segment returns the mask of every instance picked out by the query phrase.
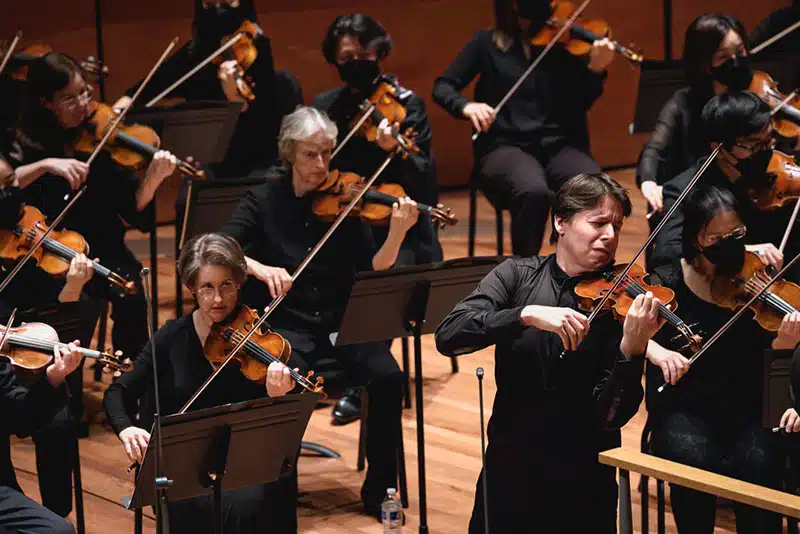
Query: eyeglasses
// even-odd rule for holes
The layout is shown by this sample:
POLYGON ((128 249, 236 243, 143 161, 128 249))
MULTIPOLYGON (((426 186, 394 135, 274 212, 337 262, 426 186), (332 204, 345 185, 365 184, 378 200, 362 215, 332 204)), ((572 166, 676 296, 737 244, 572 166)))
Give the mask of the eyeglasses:
POLYGON ((235 282, 229 280, 223 283, 217 288, 209 286, 205 286, 200 288, 195 292, 199 300, 205 300, 203 301, 213 300, 216 294, 218 293, 222 299, 226 299, 236 294, 239 288, 235 282))
POLYGON ((65 98, 60 101, 60 105, 70 110, 74 110, 81 104, 90 102, 93 96, 93 86, 86 85, 81 92, 76 95, 70 96, 65 98))
POLYGON ((730 232, 723 234, 714 234, 707 236, 707 238, 711 244, 707 245, 710 246, 729 238, 737 239, 741 239, 745 237, 747 230, 746 225, 741 225, 730 232))

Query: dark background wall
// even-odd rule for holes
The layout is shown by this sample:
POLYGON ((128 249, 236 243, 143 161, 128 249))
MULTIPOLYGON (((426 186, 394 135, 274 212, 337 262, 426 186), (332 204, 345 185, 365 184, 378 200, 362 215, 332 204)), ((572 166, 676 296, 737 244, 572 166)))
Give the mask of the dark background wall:
MULTIPOLYGON (((380 20, 392 36, 395 48, 384 69, 398 75, 402 84, 422 95, 429 104, 441 186, 464 184, 469 174, 470 127, 466 122, 454 120, 430 101, 433 82, 477 29, 492 26, 491 0, 410 0, 381 3, 376 0, 256 0, 260 24, 271 38, 277 67, 291 71, 302 82, 306 102, 316 93, 339 84, 337 74, 322 58, 319 45, 328 25, 336 15, 348 12, 364 12, 380 20)), ((182 43, 190 38, 192 0, 106 0, 101 2, 103 13, 106 61, 112 73, 107 80, 107 95, 111 102, 126 88, 145 74, 172 37, 179 36, 182 43)), ((10 39, 18 29, 24 32, 23 44, 42 42, 80 59, 95 54, 95 2, 91 0, 31 0, 11 3, 0 19, 0 39, 10 39)), ((595 157, 604 166, 633 163, 644 140, 643 135, 629 136, 628 126, 632 119, 639 71, 618 56, 611 68, 604 94, 591 111, 592 146, 595 157)), ((602 17, 611 24, 615 37, 625 44, 634 43, 649 59, 662 59, 664 55, 663 0, 596 0, 587 10, 587 17, 602 17)), ((708 11, 725 11, 740 17, 748 30, 771 11, 789 4, 788 0, 672 0, 674 57, 681 56, 685 28, 694 17, 708 11)))

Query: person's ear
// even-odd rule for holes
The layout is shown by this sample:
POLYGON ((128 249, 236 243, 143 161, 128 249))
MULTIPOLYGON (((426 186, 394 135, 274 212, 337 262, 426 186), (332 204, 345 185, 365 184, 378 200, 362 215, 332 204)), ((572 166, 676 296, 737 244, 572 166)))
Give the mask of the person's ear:
POLYGON ((560 217, 556 216, 553 219, 553 223, 556 234, 561 238, 564 234, 564 225, 565 221, 560 217))

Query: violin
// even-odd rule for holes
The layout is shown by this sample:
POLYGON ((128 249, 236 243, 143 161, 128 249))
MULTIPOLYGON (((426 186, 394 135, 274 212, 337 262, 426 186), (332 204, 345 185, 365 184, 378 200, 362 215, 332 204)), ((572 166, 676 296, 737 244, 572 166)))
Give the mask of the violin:
POLYGON ((759 210, 772 210, 782 207, 791 200, 800 198, 800 169, 794 157, 777 150, 773 150, 764 175, 760 178, 744 177, 744 184, 748 197, 759 210))
MULTIPOLYGON (((767 264, 754 252, 746 251, 744 263, 739 272, 731 276, 715 276, 711 285, 711 295, 715 302, 722 307, 736 310, 740 308, 772 278, 767 272, 767 264)), ((800 286, 785 280, 778 280, 751 306, 756 322, 764 329, 771 332, 777 332, 785 315, 798 310, 800 303, 800 286)))
MULTIPOLYGON (((59 342, 57 333, 49 324, 37 323, 25 323, 17 327, 8 328, 4 325, 0 325, 0 339, 4 340, 0 351, 0 356, 8 359, 13 369, 27 373, 38 373, 46 370, 54 358, 54 348, 59 347, 66 347, 67 344, 59 342)), ((76 347, 83 356, 96 360, 107 370, 114 370, 118 375, 132 369, 132 364, 129 358, 122 359, 122 353, 118 350, 114 355, 81 347, 76 347)))
MULTIPOLYGON (((703 340, 701 336, 693 332, 692 327, 686 323, 667 306, 675 301, 675 293, 667 287, 645 283, 644 279, 647 275, 639 265, 633 265, 625 278, 618 286, 604 304, 604 309, 612 310, 616 319, 623 322, 635 298, 650 291, 660 301, 659 310, 659 316, 665 320, 675 328, 687 344, 680 350, 687 349, 696 352, 702 347, 703 340)), ((589 311, 594 310, 599 302, 608 292, 626 265, 618 265, 606 271, 596 278, 580 281, 574 289, 580 308, 589 311)))
MULTIPOLYGON (((790 139, 800 137, 800 101, 800 96, 794 96, 783 105, 778 112, 773 115, 771 122, 774 131, 782 137, 790 139)), ((748 91, 754 93, 773 109, 786 99, 786 95, 777 90, 777 82, 768 74, 757 70, 753 75, 748 91)))
POLYGON ((240 36, 234 44, 213 60, 215 64, 220 65, 226 61, 234 60, 238 63, 235 75, 236 86, 238 94, 248 102, 255 101, 254 84, 251 76, 246 74, 258 57, 258 50, 253 42, 264 35, 263 31, 254 21, 245 20, 233 35, 226 36, 222 41, 228 41, 236 36, 240 36))
MULTIPOLYGON (((68 230, 54 230, 45 240, 32 257, 43 271, 53 276, 63 277, 67 274, 71 261, 78 253, 89 254, 89 245, 79 233, 68 230)), ((13 263, 23 257, 48 228, 43 213, 33 206, 25 206, 21 217, 13 230, 0 229, 0 260, 13 263)), ((135 283, 92 260, 92 266, 95 273, 103 277, 126 293, 131 294, 136 292, 135 283)))
MULTIPOLYGON (((127 169, 137 170, 143 167, 155 154, 159 149, 161 141, 159 137, 153 129, 147 126, 138 124, 124 125, 117 128, 103 148, 109 152, 114 162, 127 169)), ((109 126, 116 116, 116 112, 108 105, 93 101, 91 111, 80 136, 75 143, 74 148, 78 153, 92 154, 104 136, 109 126)), ((185 174, 199 178, 204 178, 204 171, 187 162, 179 159, 177 165, 180 170, 185 174)))
MULTIPOLYGON (((291 346, 288 341, 274 331, 256 331, 234 358, 240 365, 240 370, 250 381, 265 384, 268 366, 274 362, 286 363, 291 355, 291 346)), ((214 324, 204 346, 205 356, 215 368, 225 361, 233 348, 240 343, 258 319, 257 311, 242 305, 237 316, 228 322, 214 324)), ((297 384, 309 391, 321 393, 325 397, 322 385, 324 381, 321 376, 312 381, 313 371, 304 376, 290 368, 290 374, 297 384)))
MULTIPOLYGON (((333 170, 320 187, 312 205, 312 212, 323 221, 329 222, 334 220, 355 196, 363 190, 364 178, 354 173, 333 170)), ((392 205, 398 202, 399 198, 407 196, 403 188, 398 184, 387 183, 370 187, 365 193, 360 203, 349 213, 360 217, 371 224, 380 225, 385 225, 389 223, 392 213, 392 205)), ((430 215, 440 228, 457 224, 458 220, 449 208, 445 208, 440 204, 436 207, 418 203, 417 206, 419 210, 430 215)))
MULTIPOLYGON (((601 19, 582 20, 581 16, 572 25, 569 31, 562 36, 561 41, 568 52, 574 56, 585 57, 591 52, 593 43, 606 37, 611 38, 611 28, 607 22, 601 19)), ((551 4, 552 14, 545 24, 531 39, 531 46, 545 46, 549 44, 560 29, 576 11, 576 7, 574 3, 564 0, 554 0, 551 4)), ((616 41, 612 41, 615 51, 634 64, 640 64, 644 59, 643 55, 629 47, 622 46, 616 41)))
POLYGON ((378 134, 378 126, 385 118, 391 127, 393 135, 397 141, 403 155, 407 156, 409 152, 420 152, 414 141, 415 134, 410 127, 405 133, 400 132, 394 124, 402 124, 408 114, 399 96, 400 89, 394 81, 386 77, 381 77, 370 95, 359 105, 362 115, 356 116, 350 121, 351 135, 355 134, 362 135, 370 142, 375 142, 378 134))

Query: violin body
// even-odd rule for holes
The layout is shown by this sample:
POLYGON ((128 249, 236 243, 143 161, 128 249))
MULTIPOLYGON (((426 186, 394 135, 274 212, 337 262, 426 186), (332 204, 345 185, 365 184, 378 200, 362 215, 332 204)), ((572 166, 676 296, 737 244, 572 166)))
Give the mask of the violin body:
POLYGON ((218 65, 225 61, 235 60, 238 66, 236 72, 236 87, 239 95, 249 102, 255 101, 254 82, 246 73, 255 62, 258 56, 258 51, 254 43, 257 38, 263 36, 263 30, 253 21, 245 20, 234 35, 227 36, 222 40, 226 42, 237 35, 243 35, 231 47, 213 61, 218 65))
MULTIPOLYGON (((771 122, 774 130, 782 137, 792 139, 800 136, 800 101, 800 96, 794 96, 776 113, 772 117, 771 122)), ((759 71, 755 71, 748 90, 753 93, 772 108, 777 106, 787 97, 777 90, 777 83, 769 74, 759 71)))
MULTIPOLYGON (((739 273, 732 276, 718 276, 713 279, 711 287, 711 293, 714 300, 717 304, 728 309, 737 310, 746 304, 749 299, 772 278, 766 271, 767 266, 757 253, 746 251, 744 264, 739 273)), ((800 304, 800 286, 784 280, 778 280, 751 306, 756 322, 764 329, 771 332, 777 332, 786 314, 797 309, 800 304)))
POLYGON ((410 127, 406 132, 400 132, 395 125, 404 123, 407 112, 399 97, 398 85, 390 79, 383 77, 376 85, 371 95, 360 104, 361 115, 356 115, 350 122, 350 127, 354 129, 353 134, 363 135, 369 142, 376 142, 378 134, 378 125, 386 118, 398 143, 398 148, 404 157, 413 152, 420 152, 414 141, 415 134, 410 127))
POLYGON ((761 210, 772 210, 777 209, 796 199, 800 198, 800 169, 794 157, 777 150, 773 150, 764 178, 748 179, 746 183, 747 192, 749 197, 756 207, 761 210))

